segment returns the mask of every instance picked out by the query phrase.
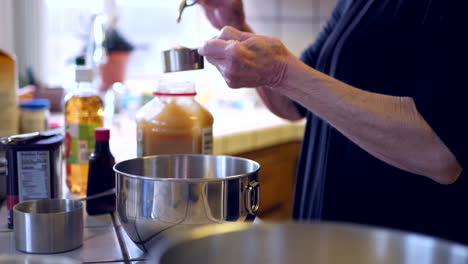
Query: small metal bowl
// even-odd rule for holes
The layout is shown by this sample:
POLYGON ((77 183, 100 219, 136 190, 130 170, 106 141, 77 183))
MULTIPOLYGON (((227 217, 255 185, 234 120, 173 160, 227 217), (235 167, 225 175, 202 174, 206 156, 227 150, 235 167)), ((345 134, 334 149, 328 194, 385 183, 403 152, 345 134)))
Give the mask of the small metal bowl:
POLYGON ((33 200, 20 203, 14 206, 14 233, 16 248, 17 250, 28 253, 38 253, 45 254, 66 252, 77 248, 81 246, 83 242, 83 204, 81 201, 62 199, 46 199, 44 200, 33 200))

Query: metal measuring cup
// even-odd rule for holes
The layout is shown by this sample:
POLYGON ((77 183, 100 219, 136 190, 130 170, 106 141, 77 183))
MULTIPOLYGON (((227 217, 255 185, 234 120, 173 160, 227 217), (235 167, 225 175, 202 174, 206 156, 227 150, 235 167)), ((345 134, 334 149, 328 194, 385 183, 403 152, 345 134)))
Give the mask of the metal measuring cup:
POLYGON ((199 54, 197 49, 192 49, 184 47, 176 47, 162 52, 163 64, 164 70, 163 68, 164 73, 192 70, 204 69, 204 58, 199 54))
POLYGON ((47 199, 26 201, 15 205, 13 209, 14 215, 14 229, 15 245, 17 250, 28 253, 37 253, 41 254, 60 253, 72 250, 80 247, 83 243, 83 205, 82 201, 89 200, 113 194, 115 193, 115 188, 110 190, 94 195, 75 200, 65 199, 47 199))

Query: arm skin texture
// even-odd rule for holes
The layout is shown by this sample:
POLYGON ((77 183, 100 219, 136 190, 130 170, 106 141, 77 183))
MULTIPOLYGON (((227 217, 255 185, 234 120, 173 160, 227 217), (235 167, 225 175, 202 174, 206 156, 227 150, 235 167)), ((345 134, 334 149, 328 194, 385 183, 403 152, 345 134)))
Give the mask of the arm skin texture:
MULTIPOLYGON (((273 113, 278 116, 282 118, 294 121, 302 119, 303 117, 298 110, 296 106, 293 101, 286 96, 267 88, 261 87, 257 87, 256 90, 261 99, 266 107, 273 113)), ((244 32, 254 33, 252 29, 248 24, 244 22, 241 26, 236 28, 244 32)))
POLYGON ((270 88, 298 102, 328 122, 347 137, 372 155, 389 164, 406 171, 427 177, 442 184, 449 184, 454 182, 463 170, 455 157, 419 113, 412 98, 391 96, 368 92, 355 88, 317 71, 297 60, 288 60, 283 69, 282 78, 276 85, 270 88))

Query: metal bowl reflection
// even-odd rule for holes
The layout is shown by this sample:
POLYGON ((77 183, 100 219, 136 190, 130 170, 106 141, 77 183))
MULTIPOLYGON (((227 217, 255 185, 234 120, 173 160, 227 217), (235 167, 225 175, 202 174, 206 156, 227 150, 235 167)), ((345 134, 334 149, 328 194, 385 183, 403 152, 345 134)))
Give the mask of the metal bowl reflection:
POLYGON ((163 155, 129 160, 116 164, 114 168, 117 176, 117 209, 120 220, 126 232, 135 244, 147 252, 164 234, 168 229, 186 230, 201 225, 230 222, 242 222, 254 219, 259 206, 259 194, 258 173, 260 166, 257 162, 237 157, 209 155, 184 155, 163 155))

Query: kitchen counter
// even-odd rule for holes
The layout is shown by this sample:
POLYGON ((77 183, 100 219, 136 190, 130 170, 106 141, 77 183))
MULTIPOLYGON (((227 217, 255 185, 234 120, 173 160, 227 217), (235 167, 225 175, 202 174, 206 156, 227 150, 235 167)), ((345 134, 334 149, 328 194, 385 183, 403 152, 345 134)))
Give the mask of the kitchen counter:
MULTIPOLYGON (((140 264, 149 263, 149 257, 135 245, 128 237, 122 228, 117 218, 110 214, 103 214, 105 215, 93 216, 85 215, 84 224, 84 239, 83 246, 77 249, 63 253, 53 255, 68 257, 86 263, 125 263, 140 264)), ((5 205, 0 210, 0 255, 3 254, 13 255, 17 254, 21 255, 26 254, 15 250, 14 235, 13 231, 7 228, 7 219, 5 205)))
MULTIPOLYGON (((213 154, 220 155, 233 155, 241 153, 245 153, 289 142, 297 142, 302 140, 305 124, 305 120, 297 121, 290 121, 277 117, 264 107, 258 107, 248 110, 238 110, 230 108, 222 108, 210 110, 214 116, 213 135, 213 154)), ((123 113, 114 117, 112 121, 106 121, 105 126, 111 128, 110 148, 117 162, 129 159, 136 158, 136 123, 133 117, 134 114, 123 113)), ((64 120, 63 114, 52 114, 50 121, 63 126, 64 120)))
MULTIPOLYGON (((295 122, 291 122, 280 118, 274 115, 265 108, 255 108, 250 110, 219 109, 211 110, 214 117, 213 134, 214 139, 213 154, 224 155, 232 155, 249 152, 260 149, 289 142, 297 141, 301 141, 303 135, 305 120, 295 122)), ((136 157, 136 125, 135 121, 124 116, 120 116, 113 121, 110 142, 111 151, 118 161, 134 158, 136 157)))

